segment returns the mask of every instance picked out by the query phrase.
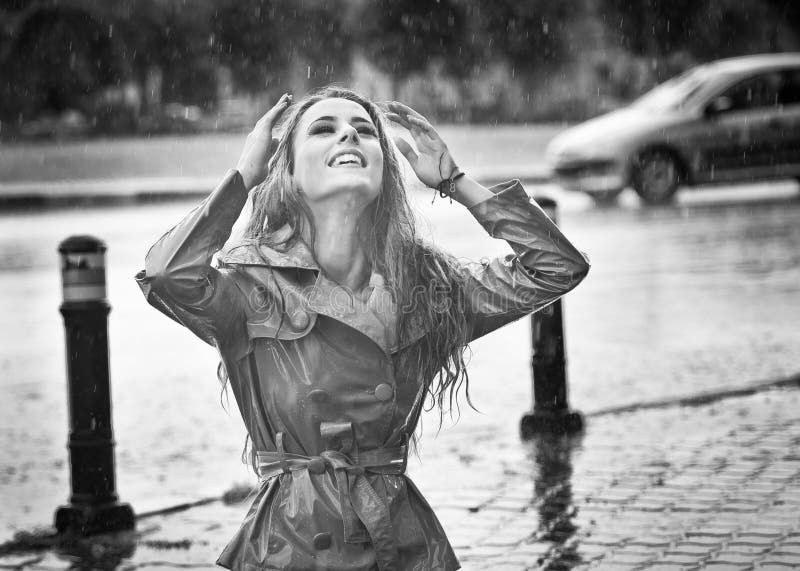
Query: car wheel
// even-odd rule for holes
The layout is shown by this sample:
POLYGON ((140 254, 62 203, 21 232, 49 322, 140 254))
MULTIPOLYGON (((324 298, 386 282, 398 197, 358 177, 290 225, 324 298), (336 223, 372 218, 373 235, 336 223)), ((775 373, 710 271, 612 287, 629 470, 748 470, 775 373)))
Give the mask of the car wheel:
POLYGON ((613 190, 608 190, 600 192, 594 192, 590 194, 590 195, 595 202, 600 205, 609 205, 614 203, 622 192, 622 189, 617 189, 613 190))
POLYGON ((633 166, 632 183, 634 189, 644 202, 648 204, 665 204, 671 201, 682 180, 680 167, 675 158, 671 153, 665 150, 656 149, 644 152, 638 156, 633 166))

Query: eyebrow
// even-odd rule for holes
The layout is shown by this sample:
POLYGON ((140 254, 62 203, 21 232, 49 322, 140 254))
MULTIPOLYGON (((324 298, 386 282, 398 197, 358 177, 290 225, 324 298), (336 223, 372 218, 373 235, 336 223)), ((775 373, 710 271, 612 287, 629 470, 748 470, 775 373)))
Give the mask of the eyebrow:
MULTIPOLYGON (((373 125, 372 121, 368 119, 359 116, 355 116, 350 119, 350 123, 361 123, 366 124, 373 125)), ((332 116, 322 116, 312 121, 310 125, 312 125, 320 121, 328 121, 335 122, 336 118, 332 116)))

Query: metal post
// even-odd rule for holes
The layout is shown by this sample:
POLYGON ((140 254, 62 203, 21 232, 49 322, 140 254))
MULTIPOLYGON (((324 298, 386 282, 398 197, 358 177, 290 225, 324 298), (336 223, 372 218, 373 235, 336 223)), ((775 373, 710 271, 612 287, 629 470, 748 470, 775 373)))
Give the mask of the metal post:
POLYGON ((105 244, 99 239, 89 236, 73 236, 60 243, 63 301, 60 309, 65 323, 70 428, 68 444, 70 459, 72 493, 68 505, 59 507, 54 515, 57 532, 84 535, 95 533, 134 529, 134 512, 129 504, 119 502, 115 487, 115 476, 109 379, 107 318, 111 308, 106 298, 105 275, 105 244))
MULTIPOLYGON (((564 345, 562 303, 560 299, 531 316, 531 329, 532 355, 531 364, 533 380, 533 411, 523 416, 520 426, 523 439, 541 433, 572 433, 582 431, 584 422, 580 413, 569 410, 567 395, 566 355, 564 345)), ((557 206, 554 200, 547 198, 541 198, 536 201, 545 211, 553 222, 557 223, 557 206)))

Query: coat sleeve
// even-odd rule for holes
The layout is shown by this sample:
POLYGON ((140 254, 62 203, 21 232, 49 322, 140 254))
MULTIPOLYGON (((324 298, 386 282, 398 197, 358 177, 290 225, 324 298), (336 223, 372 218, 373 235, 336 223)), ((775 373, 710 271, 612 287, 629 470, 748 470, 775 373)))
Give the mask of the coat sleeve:
POLYGON ((527 314, 534 312, 551 303, 578 285, 587 274, 590 266, 587 257, 571 243, 538 205, 529 198, 519 181, 515 180, 492 187, 493 196, 471 207, 470 212, 492 237, 506 240, 514 252, 505 257, 465 266, 467 274, 467 302, 471 341, 527 314))
POLYGON ((230 335, 232 324, 243 322, 244 295, 237 286, 233 270, 217 269, 211 266, 212 256, 223 247, 247 199, 247 192, 240 174, 232 169, 211 194, 151 247, 145 259, 145 269, 139 272, 135 278, 149 303, 174 320, 185 326, 206 342, 219 348, 220 340, 230 335))

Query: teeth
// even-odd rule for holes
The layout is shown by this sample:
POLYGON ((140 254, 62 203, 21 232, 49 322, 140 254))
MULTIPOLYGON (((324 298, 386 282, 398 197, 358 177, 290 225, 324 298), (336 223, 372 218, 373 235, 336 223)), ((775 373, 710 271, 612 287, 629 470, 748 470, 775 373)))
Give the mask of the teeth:
POLYGON ((361 158, 357 155, 352 153, 343 153, 335 158, 333 162, 332 160, 331 166, 339 166, 347 164, 356 164, 360 166, 363 166, 361 158))

